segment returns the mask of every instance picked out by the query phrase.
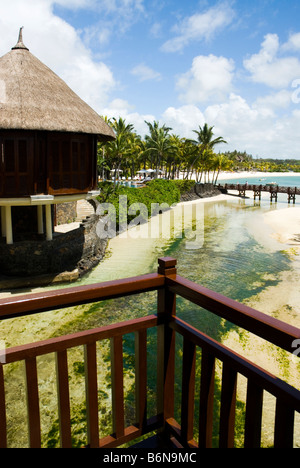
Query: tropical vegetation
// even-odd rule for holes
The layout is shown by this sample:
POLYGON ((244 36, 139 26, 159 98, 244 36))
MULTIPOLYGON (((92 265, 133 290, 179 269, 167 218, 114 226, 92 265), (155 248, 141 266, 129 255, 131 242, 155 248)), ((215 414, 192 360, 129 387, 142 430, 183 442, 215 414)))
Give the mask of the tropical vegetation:
POLYGON ((189 180, 193 178, 197 182, 217 182, 220 171, 251 170, 269 172, 282 172, 289 171, 300 172, 300 160, 286 160, 254 158, 245 152, 235 151, 221 153, 216 151, 220 144, 227 144, 223 137, 214 135, 214 128, 206 123, 194 131, 195 139, 182 138, 172 132, 172 128, 158 122, 146 122, 148 129, 148 134, 143 138, 135 132, 134 126, 121 117, 110 120, 104 117, 107 123, 111 125, 115 132, 116 140, 98 145, 98 166, 99 174, 102 180, 116 179, 120 177, 133 178, 139 173, 144 176, 146 170, 151 171, 154 178, 159 177, 166 179, 178 179, 180 174, 183 179, 189 180))

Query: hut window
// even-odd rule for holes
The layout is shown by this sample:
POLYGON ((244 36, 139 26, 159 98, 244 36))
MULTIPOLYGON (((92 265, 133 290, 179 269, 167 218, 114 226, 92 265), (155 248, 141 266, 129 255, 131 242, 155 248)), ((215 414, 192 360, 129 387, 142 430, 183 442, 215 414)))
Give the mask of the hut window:
POLYGON ((81 143, 80 146, 80 168, 81 172, 83 172, 87 169, 86 150, 86 145, 83 143, 81 143))
POLYGON ((4 144, 4 153, 5 167, 5 171, 8 172, 15 172, 15 160, 14 141, 12 140, 6 140, 4 144))
POLYGON ((19 143, 19 172, 23 172, 21 173, 27 172, 27 142, 24 140, 20 140, 19 143))
POLYGON ((86 135, 61 135, 57 134, 51 136, 50 152, 52 161, 50 179, 50 187, 54 193, 75 193, 89 191, 93 186, 93 180, 91 172, 92 162, 91 164, 92 154, 90 142, 90 137, 86 135))
POLYGON ((70 159, 70 145, 69 141, 65 141, 63 142, 62 143, 62 158, 63 168, 63 172, 67 172, 69 173, 71 168, 70 159))
POLYGON ((74 172, 77 172, 78 170, 78 156, 79 158, 78 149, 78 143, 76 142, 72 142, 72 168, 74 172))
POLYGON ((34 193, 33 180, 33 172, 32 168, 33 158, 33 137, 24 138, 21 133, 14 134, 14 138, 9 134, 3 136, 2 141, 2 167, 1 171, 3 180, 2 185, 1 196, 22 197, 34 193))
POLYGON ((59 149, 59 145, 57 141, 53 141, 51 146, 52 162, 52 168, 53 172, 59 172, 60 170, 60 158, 59 149))

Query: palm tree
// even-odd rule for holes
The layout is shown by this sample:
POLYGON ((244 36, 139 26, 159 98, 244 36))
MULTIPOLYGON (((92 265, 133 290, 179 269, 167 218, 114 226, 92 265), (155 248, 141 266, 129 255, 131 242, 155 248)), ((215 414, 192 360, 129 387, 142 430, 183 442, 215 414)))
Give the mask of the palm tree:
POLYGON ((158 173, 158 170, 162 168, 162 164, 166 161, 167 156, 173 151, 176 151, 175 145, 172 142, 170 137, 169 132, 171 128, 165 126, 159 127, 159 122, 155 121, 153 125, 149 122, 145 121, 149 128, 150 134, 145 136, 145 141, 146 145, 145 154, 150 154, 151 162, 151 169, 153 164, 153 156, 155 159, 155 163, 156 173, 158 173))
POLYGON ((227 157, 223 154, 217 154, 219 155, 215 155, 213 164, 214 172, 212 181, 216 186, 217 181, 220 171, 222 171, 229 170, 232 166, 233 162, 227 157), (214 178, 215 175, 215 180, 214 178))
POLYGON ((193 132, 197 134, 198 137, 197 140, 190 140, 195 146, 196 148, 194 160, 192 161, 191 170, 193 171, 194 166, 197 162, 198 168, 200 163, 200 168, 197 174, 197 181, 200 173, 200 182, 204 171, 205 175, 207 171, 209 173, 213 152, 214 147, 219 144, 224 143, 228 143, 221 137, 214 138, 213 127, 209 127, 206 122, 203 127, 199 126, 199 130, 193 130, 193 132))
MULTIPOLYGON (((110 162, 106 156, 106 142, 98 142, 97 145, 97 162, 98 174, 101 175, 102 180, 105 180, 111 168, 110 162)), ((112 127, 113 125, 111 119, 110 119, 106 116, 101 116, 105 123, 106 123, 112 127)))
POLYGON ((195 169, 196 167, 196 182, 200 183, 202 179, 203 174, 204 176, 204 183, 209 182, 209 173, 213 166, 213 162, 214 154, 211 148, 203 148, 205 149, 201 150, 196 162, 195 169))
POLYGON ((181 167, 183 159, 183 141, 178 135, 172 134, 170 137, 170 141, 172 146, 172 150, 167 156, 166 164, 167 174, 167 178, 170 179, 170 178, 174 180, 176 173, 178 177, 181 167))
POLYGON ((199 130, 193 130, 193 132, 197 134, 198 138, 197 143, 202 146, 200 147, 203 149, 209 149, 213 150, 216 145, 223 143, 228 143, 221 136, 213 139, 214 134, 213 132, 213 128, 215 127, 208 127, 208 123, 205 123, 203 127, 199 126, 199 130))
POLYGON ((120 117, 119 120, 113 119, 113 127, 115 131, 116 135, 116 140, 106 143, 106 153, 110 161, 112 169, 115 169, 115 178, 117 174, 118 175, 121 169, 121 165, 125 163, 126 158, 132 150, 129 142, 132 137, 132 135, 134 128, 132 124, 126 124, 126 121, 120 117))
POLYGON ((128 145, 128 155, 126 159, 127 166, 129 170, 131 178, 133 178, 137 170, 139 169, 140 165, 140 156, 144 149, 144 145, 142 140, 140 136, 135 133, 132 133, 128 135, 128 141, 127 139, 128 145))

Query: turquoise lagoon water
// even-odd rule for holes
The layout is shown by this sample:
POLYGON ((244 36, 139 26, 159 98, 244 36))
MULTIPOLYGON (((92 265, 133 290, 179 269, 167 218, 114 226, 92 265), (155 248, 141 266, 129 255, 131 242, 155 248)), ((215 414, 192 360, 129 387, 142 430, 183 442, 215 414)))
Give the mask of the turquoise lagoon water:
POLYGON ((276 182, 280 186, 300 187, 300 175, 284 175, 276 176, 276 174, 272 175, 257 177, 244 177, 242 171, 239 178, 230 178, 230 176, 224 180, 220 180, 217 182, 221 184, 226 183, 238 183, 243 184, 247 182, 251 184, 263 185, 272 182, 276 182))

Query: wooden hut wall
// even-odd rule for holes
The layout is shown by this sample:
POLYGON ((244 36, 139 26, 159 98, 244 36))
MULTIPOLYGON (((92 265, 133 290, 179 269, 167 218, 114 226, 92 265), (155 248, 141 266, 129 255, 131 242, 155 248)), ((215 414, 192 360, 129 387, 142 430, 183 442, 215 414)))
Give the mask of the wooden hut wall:
POLYGON ((94 151, 94 137, 90 135, 76 135, 60 133, 51 133, 48 135, 49 187, 49 194, 54 194, 85 193, 95 188, 96 155, 94 151))
POLYGON ((33 184, 34 148, 34 138, 32 134, 25 134, 22 132, 7 132, 0 134, 1 159, 0 166, 0 197, 17 197, 26 196, 33 194, 34 188, 33 184))
POLYGON ((96 156, 97 146, 97 137, 92 135, 51 132, 1 131, 0 138, 1 157, 0 162, 0 198, 15 197, 24 197, 37 194, 46 194, 55 195, 85 193, 96 188, 97 184, 97 160, 96 156))

